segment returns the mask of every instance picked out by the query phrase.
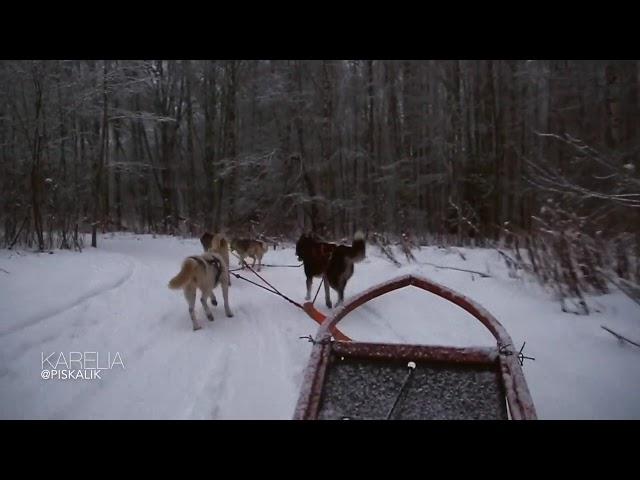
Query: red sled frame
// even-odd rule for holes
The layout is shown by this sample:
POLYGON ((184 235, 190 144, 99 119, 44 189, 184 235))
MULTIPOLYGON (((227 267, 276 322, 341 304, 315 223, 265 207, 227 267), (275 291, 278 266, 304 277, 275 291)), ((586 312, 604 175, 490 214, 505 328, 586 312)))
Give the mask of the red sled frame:
POLYGON ((317 321, 322 321, 314 342, 293 419, 298 420, 312 420, 318 418, 322 398, 324 381, 331 353, 371 359, 378 358, 410 360, 425 360, 450 363, 485 364, 498 363, 510 416, 512 420, 537 420, 535 408, 517 355, 512 351, 515 347, 508 333, 493 315, 472 300, 448 288, 422 277, 411 275, 405 275, 366 290, 347 303, 331 317, 325 317, 309 303, 304 304, 305 311, 317 321), (497 344, 496 348, 461 348, 433 346, 352 342, 337 329, 336 325, 349 313, 366 302, 386 293, 407 286, 414 286, 430 292, 448 300, 467 311, 477 319, 489 330, 496 340, 497 344))

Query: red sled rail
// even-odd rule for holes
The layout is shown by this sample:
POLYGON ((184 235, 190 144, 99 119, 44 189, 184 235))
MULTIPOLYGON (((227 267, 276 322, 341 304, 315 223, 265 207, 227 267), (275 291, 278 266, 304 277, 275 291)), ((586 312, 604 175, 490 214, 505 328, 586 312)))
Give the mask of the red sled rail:
POLYGON ((367 414, 362 416, 345 414, 345 404, 340 404, 340 399, 349 398, 358 405, 373 403, 380 397, 382 403, 394 403, 386 418, 458 418, 488 418, 522 420, 537 419, 535 408, 519 361, 508 333, 493 315, 469 298, 423 277, 405 275, 368 289, 347 303, 331 317, 325 317, 310 304, 304 304, 305 311, 321 324, 315 338, 293 419, 300 420, 343 418, 385 418, 382 405, 372 407, 367 414), (337 324, 354 309, 381 295, 407 286, 415 286, 446 299, 464 309, 477 319, 492 333, 497 343, 496 348, 461 348, 417 345, 364 343, 351 341, 337 329, 337 324), (423 385, 402 392, 410 377, 398 388, 400 383, 398 366, 408 361, 416 373, 413 379, 416 385, 421 377, 426 383, 444 371, 450 385, 445 387, 440 379, 436 390, 423 385), (372 377, 386 375, 376 389, 369 384, 356 387, 354 382, 368 376, 372 377), (467 386, 466 394, 455 384, 469 384, 468 378, 478 379, 482 377, 495 379, 482 386, 467 386), (484 395, 489 398, 472 399, 464 402, 458 398, 465 395, 484 395), (403 407, 399 400, 404 395, 405 404, 421 404, 416 407, 403 407), (350 369, 359 373, 354 377, 344 377, 350 369), (421 408, 431 409, 431 413, 419 412, 421 408), (452 407, 451 397, 460 404, 452 407), (482 388, 488 389, 490 394, 481 393, 482 388), (365 395, 361 400, 355 398, 360 394, 365 395), (482 407, 483 402, 491 407, 482 407))

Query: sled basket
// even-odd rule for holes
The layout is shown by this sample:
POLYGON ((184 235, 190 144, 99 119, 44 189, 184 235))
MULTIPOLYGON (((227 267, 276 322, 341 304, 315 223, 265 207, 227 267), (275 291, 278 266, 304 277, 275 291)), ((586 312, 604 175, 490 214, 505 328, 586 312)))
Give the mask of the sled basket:
POLYGON ((503 420, 512 419, 536 419, 536 412, 519 361, 511 349, 512 342, 506 331, 492 315, 469 299, 447 288, 421 277, 406 275, 367 290, 348 303, 332 317, 323 322, 316 337, 305 375, 294 417, 301 420, 384 420, 487 419, 503 420), (463 348, 420 345, 369 343, 335 340, 331 334, 337 323, 354 309, 377 296, 410 285, 429 291, 449 300, 468 311, 488 328, 497 340, 496 347, 463 348))

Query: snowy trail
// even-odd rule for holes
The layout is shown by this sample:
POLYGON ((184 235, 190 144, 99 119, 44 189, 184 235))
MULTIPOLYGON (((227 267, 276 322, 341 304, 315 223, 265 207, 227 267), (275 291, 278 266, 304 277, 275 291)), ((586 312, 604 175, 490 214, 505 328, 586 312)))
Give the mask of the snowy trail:
MULTIPOLYGON (((201 252, 199 240, 114 234, 100 239, 100 249, 80 253, 22 254, 0 251, 0 267, 12 273, 0 275, 0 418, 191 419, 290 419, 312 345, 299 337, 315 333, 319 326, 298 309, 277 296, 235 278, 229 294, 233 318, 225 317, 219 290, 214 323, 208 322, 197 301, 196 314, 203 329, 193 333, 183 293, 168 290, 167 281, 177 272, 184 257, 201 252), (120 353, 125 369, 103 370, 101 380, 42 380, 41 356, 54 352, 120 353)), ((599 326, 604 324, 633 338, 640 338, 640 308, 616 292, 590 301, 602 311, 588 317, 563 314, 547 293, 535 285, 510 278, 496 252, 485 250, 464 250, 465 260, 453 250, 425 248, 415 254, 419 261, 489 272, 492 279, 417 263, 395 267, 379 255, 375 248, 369 248, 367 258, 359 265, 347 288, 346 299, 377 283, 411 271, 428 277, 479 301, 503 323, 518 347, 526 340, 526 353, 537 360, 525 363, 525 373, 540 418, 640 418, 640 349, 621 345, 599 326)), ((420 343, 461 346, 494 344, 492 336, 471 315, 442 299, 408 287, 380 297, 348 315, 340 325, 344 333, 357 340, 420 343)), ((264 268, 260 274, 291 298, 302 303, 305 291, 302 268, 264 268)), ((267 252, 265 264, 297 264, 293 248, 267 252)), ((315 305, 327 314, 322 290, 315 305)), ((249 279, 260 281, 249 272, 242 273, 249 279)))
MULTIPOLYGON (((165 285, 179 268, 182 258, 199 250, 197 241, 164 240, 154 244, 155 250, 133 238, 104 239, 100 260, 120 264, 109 272, 110 278, 97 288, 79 281, 70 291, 76 296, 60 305, 51 304, 50 309, 36 317, 44 321, 37 323, 28 317, 6 329, 0 340, 2 365, 13 365, 0 371, 2 385, 12 384, 0 392, 0 415, 4 418, 96 418, 275 418, 290 418, 290 404, 297 399, 297 389, 291 387, 304 365, 310 347, 296 337, 314 331, 316 325, 308 319, 310 329, 299 325, 299 312, 289 311, 296 321, 282 327, 258 316, 260 311, 281 309, 280 299, 255 292, 255 287, 236 280, 232 288, 231 305, 236 317, 228 318, 223 314, 222 305, 214 308, 215 322, 208 323, 201 310, 197 309, 198 320, 206 328, 194 334, 191 330, 186 304, 180 292, 170 292, 165 285), (41 352, 79 351, 120 352, 126 371, 104 371, 101 381, 71 381, 47 382, 37 378, 41 369, 41 352), (254 402, 264 396, 264 413, 254 402), (282 335, 289 335, 289 343, 282 342, 282 335)), ((91 256, 77 256, 89 262, 77 270, 91 271, 91 256)))
MULTIPOLYGON (((56 298, 52 304, 48 304, 46 310, 42 311, 43 305, 38 302, 42 297, 42 289, 40 283, 41 279, 37 278, 39 282, 25 288, 32 289, 32 301, 26 304, 28 311, 35 309, 36 313, 18 323, 9 323, 5 326, 4 321, 0 330, 0 337, 26 328, 64 312, 90 299, 95 296, 100 295, 110 290, 117 288, 130 279, 134 270, 134 263, 123 256, 121 259, 108 258, 108 262, 113 262, 118 260, 124 261, 127 266, 125 271, 112 280, 103 280, 100 276, 106 273, 108 279, 110 271, 105 272, 95 265, 93 265, 95 276, 90 279, 95 281, 95 286, 91 286, 80 294, 75 296, 71 292, 70 299, 65 297, 56 298), (57 301, 61 303, 56 306, 57 301)), ((3 315, 4 320, 9 322, 11 318, 3 315)), ((18 284, 19 287, 24 288, 25 286, 18 284)), ((59 277, 54 279, 57 281, 59 277)))
POLYGON ((134 270, 133 264, 131 264, 129 269, 119 278, 104 286, 99 286, 86 292, 82 295, 58 307, 56 307, 44 314, 39 314, 25 320, 19 324, 12 325, 0 332, 0 337, 13 333, 16 331, 28 328, 40 322, 63 313, 72 308, 78 306, 96 296, 119 287, 129 280, 133 274, 134 270))

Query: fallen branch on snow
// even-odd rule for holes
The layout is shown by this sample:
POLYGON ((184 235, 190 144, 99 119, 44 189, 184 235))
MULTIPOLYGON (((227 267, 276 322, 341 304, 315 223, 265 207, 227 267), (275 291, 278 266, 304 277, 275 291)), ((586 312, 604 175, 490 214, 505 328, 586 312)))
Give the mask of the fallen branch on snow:
POLYGON ((419 262, 419 263, 428 265, 439 268, 446 269, 454 270, 471 273, 480 275, 481 277, 486 278, 491 278, 491 275, 487 274, 487 273, 471 270, 445 266, 438 265, 428 262, 419 262))
POLYGON ((407 259, 407 262, 416 261, 416 259, 411 250, 413 247, 412 243, 407 236, 403 234, 400 244, 401 249, 403 253, 404 253, 407 259))
POLYGON ((607 331, 616 337, 621 341, 625 341, 640 348, 640 344, 636 343, 621 335, 604 326, 601 326, 601 328, 607 331))
POLYGON ((376 244, 385 255, 392 263, 398 267, 402 264, 396 259, 391 249, 385 243, 384 239, 378 234, 374 233, 372 236, 372 243, 376 244))
POLYGON ((601 274, 615 286, 623 293, 637 304, 640 305, 640 301, 638 298, 638 292, 633 291, 635 286, 624 279, 620 278, 616 282, 612 275, 608 274, 600 268, 596 267, 596 270, 601 274))

